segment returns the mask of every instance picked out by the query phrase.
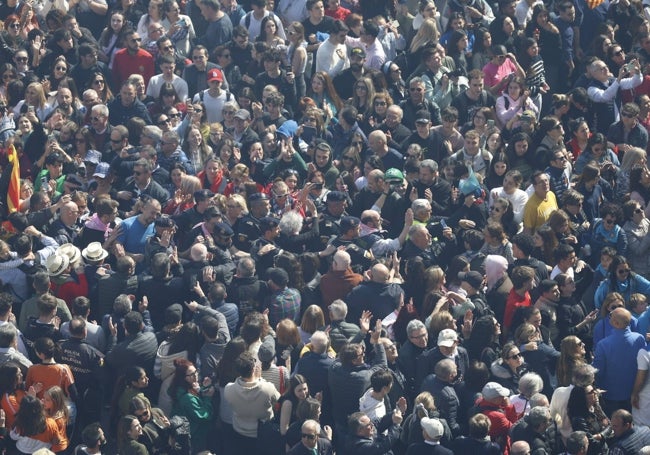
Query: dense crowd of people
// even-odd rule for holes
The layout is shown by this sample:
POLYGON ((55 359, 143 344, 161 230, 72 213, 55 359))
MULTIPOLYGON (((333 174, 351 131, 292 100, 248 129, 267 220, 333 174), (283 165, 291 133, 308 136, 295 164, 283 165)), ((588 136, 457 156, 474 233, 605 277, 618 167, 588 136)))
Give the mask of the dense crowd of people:
POLYGON ((646 161, 650 120, 650 6, 637 0, 497 0, 326 0, 7 0, 0 5, 0 209, 0 451, 7 454, 261 455, 580 454, 650 454, 650 309, 650 170, 646 161))

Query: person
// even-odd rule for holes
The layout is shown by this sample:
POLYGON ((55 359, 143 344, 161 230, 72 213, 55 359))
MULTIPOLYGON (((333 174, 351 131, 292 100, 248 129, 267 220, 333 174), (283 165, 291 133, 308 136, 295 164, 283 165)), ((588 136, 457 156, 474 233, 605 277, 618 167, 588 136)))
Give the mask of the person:
POLYGON ((400 429, 400 425, 403 419, 401 411, 397 409, 391 414, 387 414, 379 423, 377 427, 365 413, 361 412, 356 412, 350 415, 347 420, 347 425, 350 436, 346 445, 346 453, 371 453, 384 454, 389 453, 399 440, 400 429), (388 432, 384 435, 384 431, 388 432))
POLYGON ((611 312, 610 320, 614 330, 610 336, 600 341, 596 346, 594 356, 593 366, 598 369, 596 376, 596 384, 606 391, 603 397, 603 409, 608 415, 618 409, 630 409, 629 398, 632 392, 636 375, 634 371, 638 351, 645 347, 645 337, 638 333, 633 333, 630 329, 630 324, 632 317, 629 311, 623 308, 618 308, 611 312))
POLYGON ((10 436, 16 443, 16 448, 23 453, 32 453, 40 448, 53 449, 58 452, 64 449, 60 442, 67 440, 66 436, 62 434, 54 419, 46 416, 43 403, 36 397, 32 395, 26 395, 21 402, 20 407, 16 415, 14 428, 10 431, 10 436))
POLYGON ((549 175, 541 171, 537 171, 533 174, 532 179, 534 186, 534 193, 525 205, 523 221, 524 227, 524 232, 531 235, 541 226, 547 222, 552 212, 559 208, 554 194, 550 189, 550 180, 549 175))
POLYGON ((326 425, 321 429, 321 425, 316 420, 308 419, 302 423, 301 430, 301 440, 286 453, 289 455, 332 455, 333 451, 331 441, 331 428, 326 425), (321 430, 324 430, 326 433, 330 435, 330 439, 321 437, 321 430))
POLYGON ((126 415, 121 418, 118 424, 117 430, 117 444, 121 454, 130 455, 149 455, 147 448, 136 440, 142 436, 143 430, 138 418, 132 415, 126 415))
POLYGON ((571 391, 567 407, 567 412, 568 416, 571 420, 571 426, 574 431, 584 431, 589 441, 589 450, 586 454, 598 454, 607 448, 607 426, 608 420, 600 406, 599 401, 599 396, 600 392, 594 385, 589 385, 585 387, 575 386, 571 391))
POLYGON ((482 388, 482 396, 477 403, 477 407, 481 413, 485 414, 490 420, 490 426, 489 435, 492 441, 497 442, 503 449, 504 453, 509 453, 511 446, 511 441, 509 431, 517 420, 516 412, 513 405, 509 403, 510 390, 495 382, 489 382, 482 388))
POLYGON ((634 427, 632 415, 627 410, 619 409, 612 414, 611 421, 611 426, 615 438, 611 445, 610 452, 611 455, 631 455, 635 453, 640 453, 640 449, 650 444, 650 428, 643 426, 634 427))
POLYGON ((406 454, 409 455, 452 455, 454 452, 440 445, 440 441, 444 433, 444 427, 440 420, 435 418, 423 417, 420 421, 424 441, 411 444, 407 449, 406 454))

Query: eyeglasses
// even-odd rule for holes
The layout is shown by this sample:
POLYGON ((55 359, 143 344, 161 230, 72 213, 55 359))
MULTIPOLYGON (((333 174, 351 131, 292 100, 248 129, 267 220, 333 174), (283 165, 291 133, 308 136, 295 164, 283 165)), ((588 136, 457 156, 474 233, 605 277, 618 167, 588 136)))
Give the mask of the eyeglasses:
POLYGON ((367 92, 367 87, 364 85, 358 85, 354 88, 358 90, 359 89, 366 90, 367 92))
POLYGON ((555 159, 555 161, 567 161, 567 158, 564 156, 556 156, 555 159))
POLYGON ((16 77, 15 75, 11 74, 5 74, 2 76, 3 80, 15 79, 16 77))
POLYGON ((375 101, 374 104, 376 106, 386 106, 387 104, 387 102, 383 101, 375 101))
POLYGON ((95 116, 91 117, 91 120, 94 121, 100 121, 101 119, 102 118, 98 116, 95 116))
POLYGON ((175 114, 168 114, 170 118, 180 118, 181 116, 180 112, 175 114))
POLYGON ((627 274, 631 272, 631 269, 629 268, 625 268, 627 269, 618 269, 617 272, 619 274, 627 274))
POLYGON ((21 62, 24 63, 28 61, 28 57, 15 57, 15 59, 17 62, 21 62))
POLYGON ((501 211, 502 210, 498 207, 494 206, 495 207, 491 207, 490 210, 496 212, 496 213, 500 213, 501 211))
POLYGON ((134 413, 136 417, 140 418, 138 419, 145 417, 149 415, 149 410, 146 409, 139 413, 134 413))
POLYGON ((613 52, 613 56, 620 56, 624 55, 624 52, 621 48, 620 50, 613 52))
POLYGON ((427 337, 428 335, 428 333, 423 333, 419 335, 413 335, 409 336, 410 338, 415 339, 423 339, 427 337))
POLYGON ((170 119, 166 119, 162 120, 162 119, 157 122, 158 125, 164 125, 168 123, 170 123, 170 119))
POLYGON ((110 142, 115 144, 119 144, 123 142, 123 139, 119 139, 115 140, 116 139, 110 139, 110 142))
POLYGON ((501 59, 505 59, 506 57, 506 55, 497 55, 496 58, 501 59))
POLYGON ((309 440, 315 440, 317 437, 317 435, 313 434, 308 434, 302 433, 301 436, 303 438, 305 438, 309 440))
POLYGON ((522 356, 521 352, 516 354, 512 354, 512 355, 507 358, 513 360, 514 359, 521 358, 522 356))
POLYGON ((198 371, 196 370, 192 372, 186 374, 186 377, 191 377, 196 376, 198 375, 198 371))
POLYGON ((357 147, 361 147, 363 146, 363 142, 361 141, 354 141, 350 144, 353 146, 357 147))
POLYGON ((21 27, 22 26, 18 23, 14 23, 10 25, 11 28, 20 29, 21 27))
POLYGON ((61 66, 56 66, 55 69, 57 71, 67 71, 67 67, 61 66))
POLYGON ((275 195, 276 200, 277 199, 281 199, 289 195, 287 194, 289 193, 284 193, 286 194, 281 194, 275 195))
POLYGON ((628 113, 623 112, 622 115, 623 117, 630 118, 636 118, 637 116, 636 114, 628 113))

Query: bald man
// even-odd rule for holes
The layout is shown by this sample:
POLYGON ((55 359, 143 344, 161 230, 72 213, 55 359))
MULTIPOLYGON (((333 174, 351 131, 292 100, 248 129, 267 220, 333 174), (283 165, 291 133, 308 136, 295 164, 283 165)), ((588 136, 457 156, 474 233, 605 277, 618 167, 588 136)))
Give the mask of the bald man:
MULTIPOLYGON (((349 311, 346 320, 350 322, 358 321, 363 311, 367 310, 371 311, 374 319, 383 319, 397 309, 401 303, 403 298, 403 289, 396 283, 392 283, 390 279, 391 275, 389 269, 382 264, 375 264, 368 273, 370 281, 363 282, 357 286, 350 292, 345 300, 348 305, 349 311)), ((370 324, 374 324, 373 320, 370 324)))
POLYGON ((403 168, 403 155, 395 149, 388 147, 388 140, 386 134, 380 130, 375 130, 370 133, 368 140, 370 150, 375 154, 380 157, 384 166, 384 169, 388 169, 392 168, 401 169, 403 168))
POLYGON ((49 228, 47 234, 55 240, 60 245, 67 243, 75 243, 79 234, 80 230, 77 224, 77 220, 79 215, 79 210, 77 204, 71 201, 66 203, 61 207, 59 217, 49 228))
POLYGON ((617 409, 631 410, 630 399, 633 392, 637 368, 637 355, 640 349, 645 348, 645 339, 644 335, 630 331, 631 312, 620 306, 610 313, 610 322, 613 328, 612 334, 598 342, 596 346, 593 366, 598 369, 596 376, 596 386, 606 391, 601 397, 601 405, 606 414, 610 415, 617 409))

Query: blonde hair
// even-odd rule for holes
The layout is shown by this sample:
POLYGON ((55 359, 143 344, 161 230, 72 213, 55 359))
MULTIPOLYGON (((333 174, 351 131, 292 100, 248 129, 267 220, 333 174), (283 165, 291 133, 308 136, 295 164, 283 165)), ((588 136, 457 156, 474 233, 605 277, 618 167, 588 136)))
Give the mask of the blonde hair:
POLYGON ((428 43, 436 42, 439 40, 440 34, 435 20, 431 19, 425 19, 421 25, 411 43, 409 50, 410 54, 416 51, 423 46, 428 43))
POLYGON ((181 180, 180 189, 183 194, 194 194, 194 192, 201 190, 202 187, 200 179, 198 177, 190 175, 182 175, 181 180))

